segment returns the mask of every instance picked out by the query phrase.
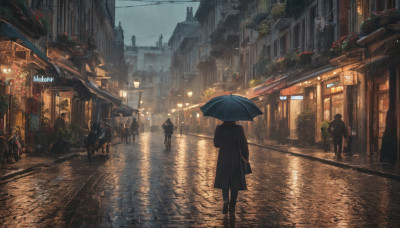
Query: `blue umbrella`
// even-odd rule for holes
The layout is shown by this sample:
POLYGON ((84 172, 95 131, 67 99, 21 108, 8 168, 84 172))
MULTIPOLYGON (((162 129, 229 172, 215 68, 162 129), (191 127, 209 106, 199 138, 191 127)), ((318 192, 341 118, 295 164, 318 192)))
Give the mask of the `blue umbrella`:
POLYGON ((253 121, 253 118, 264 113, 250 100, 244 97, 235 95, 225 95, 223 96, 216 97, 210 100, 204 105, 200 108, 204 115, 204 116, 208 116, 216 118, 223 121, 241 121, 239 120, 248 121, 253 121))

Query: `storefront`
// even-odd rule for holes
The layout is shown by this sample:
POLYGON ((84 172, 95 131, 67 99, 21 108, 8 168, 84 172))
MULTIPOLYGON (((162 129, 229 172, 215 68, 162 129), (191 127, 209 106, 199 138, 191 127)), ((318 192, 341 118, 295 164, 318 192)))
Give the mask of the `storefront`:
POLYGON ((343 92, 344 88, 341 81, 339 77, 335 77, 337 78, 334 78, 324 82, 323 85, 322 91, 323 95, 323 120, 331 121, 332 120, 334 115, 339 114, 344 115, 344 94, 343 92))

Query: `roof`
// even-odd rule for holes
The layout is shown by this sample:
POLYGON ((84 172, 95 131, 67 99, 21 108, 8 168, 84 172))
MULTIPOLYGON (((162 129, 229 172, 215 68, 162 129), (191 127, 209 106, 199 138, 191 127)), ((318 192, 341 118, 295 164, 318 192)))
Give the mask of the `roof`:
POLYGON ((13 41, 20 40, 24 46, 28 48, 34 52, 38 57, 48 63, 49 60, 46 55, 42 52, 24 36, 20 31, 10 24, 4 21, 0 21, 0 36, 3 37, 7 37, 11 39, 13 41))
POLYGON ((104 100, 108 101, 116 105, 121 105, 122 102, 123 101, 110 93, 98 87, 94 82, 90 81, 85 83, 85 87, 92 93, 96 95, 104 100))

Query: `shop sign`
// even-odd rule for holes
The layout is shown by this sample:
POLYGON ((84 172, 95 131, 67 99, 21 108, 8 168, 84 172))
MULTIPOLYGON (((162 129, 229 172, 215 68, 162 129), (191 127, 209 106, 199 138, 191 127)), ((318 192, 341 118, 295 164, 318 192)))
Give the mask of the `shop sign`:
POLYGON ((303 100, 304 98, 304 96, 300 95, 297 95, 289 97, 292 99, 290 100, 303 100))
POLYGON ((339 85, 340 83, 340 81, 336 81, 331 83, 326 84, 326 88, 331 88, 339 85))
POLYGON ((280 100, 287 100, 287 96, 280 96, 280 100))
POLYGON ((357 84, 357 79, 356 74, 352 71, 346 71, 342 73, 342 79, 343 85, 353 85, 357 84))
POLYGON ((35 75, 34 77, 33 75, 33 82, 38 83, 52 83, 54 81, 54 77, 48 76, 39 75, 35 75))

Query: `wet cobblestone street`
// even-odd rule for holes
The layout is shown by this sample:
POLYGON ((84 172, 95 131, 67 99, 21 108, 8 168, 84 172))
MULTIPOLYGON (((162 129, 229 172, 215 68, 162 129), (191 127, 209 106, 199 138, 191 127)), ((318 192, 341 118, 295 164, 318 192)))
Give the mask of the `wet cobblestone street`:
POLYGON ((174 135, 172 142, 172 151, 165 152, 162 133, 142 133, 134 144, 120 144, 113 147, 109 160, 98 153, 94 162, 89 163, 84 156, 3 182, 0 186, 0 226, 43 227, 53 226, 126 227, 195 226, 199 227, 212 226, 240 227, 313 226, 371 226, 398 227, 400 223, 400 182, 336 167, 250 145, 250 160, 254 173, 247 176, 248 190, 240 192, 235 217, 223 216, 222 211, 222 195, 220 190, 213 188, 216 161, 218 153, 211 140, 185 135, 174 135))

